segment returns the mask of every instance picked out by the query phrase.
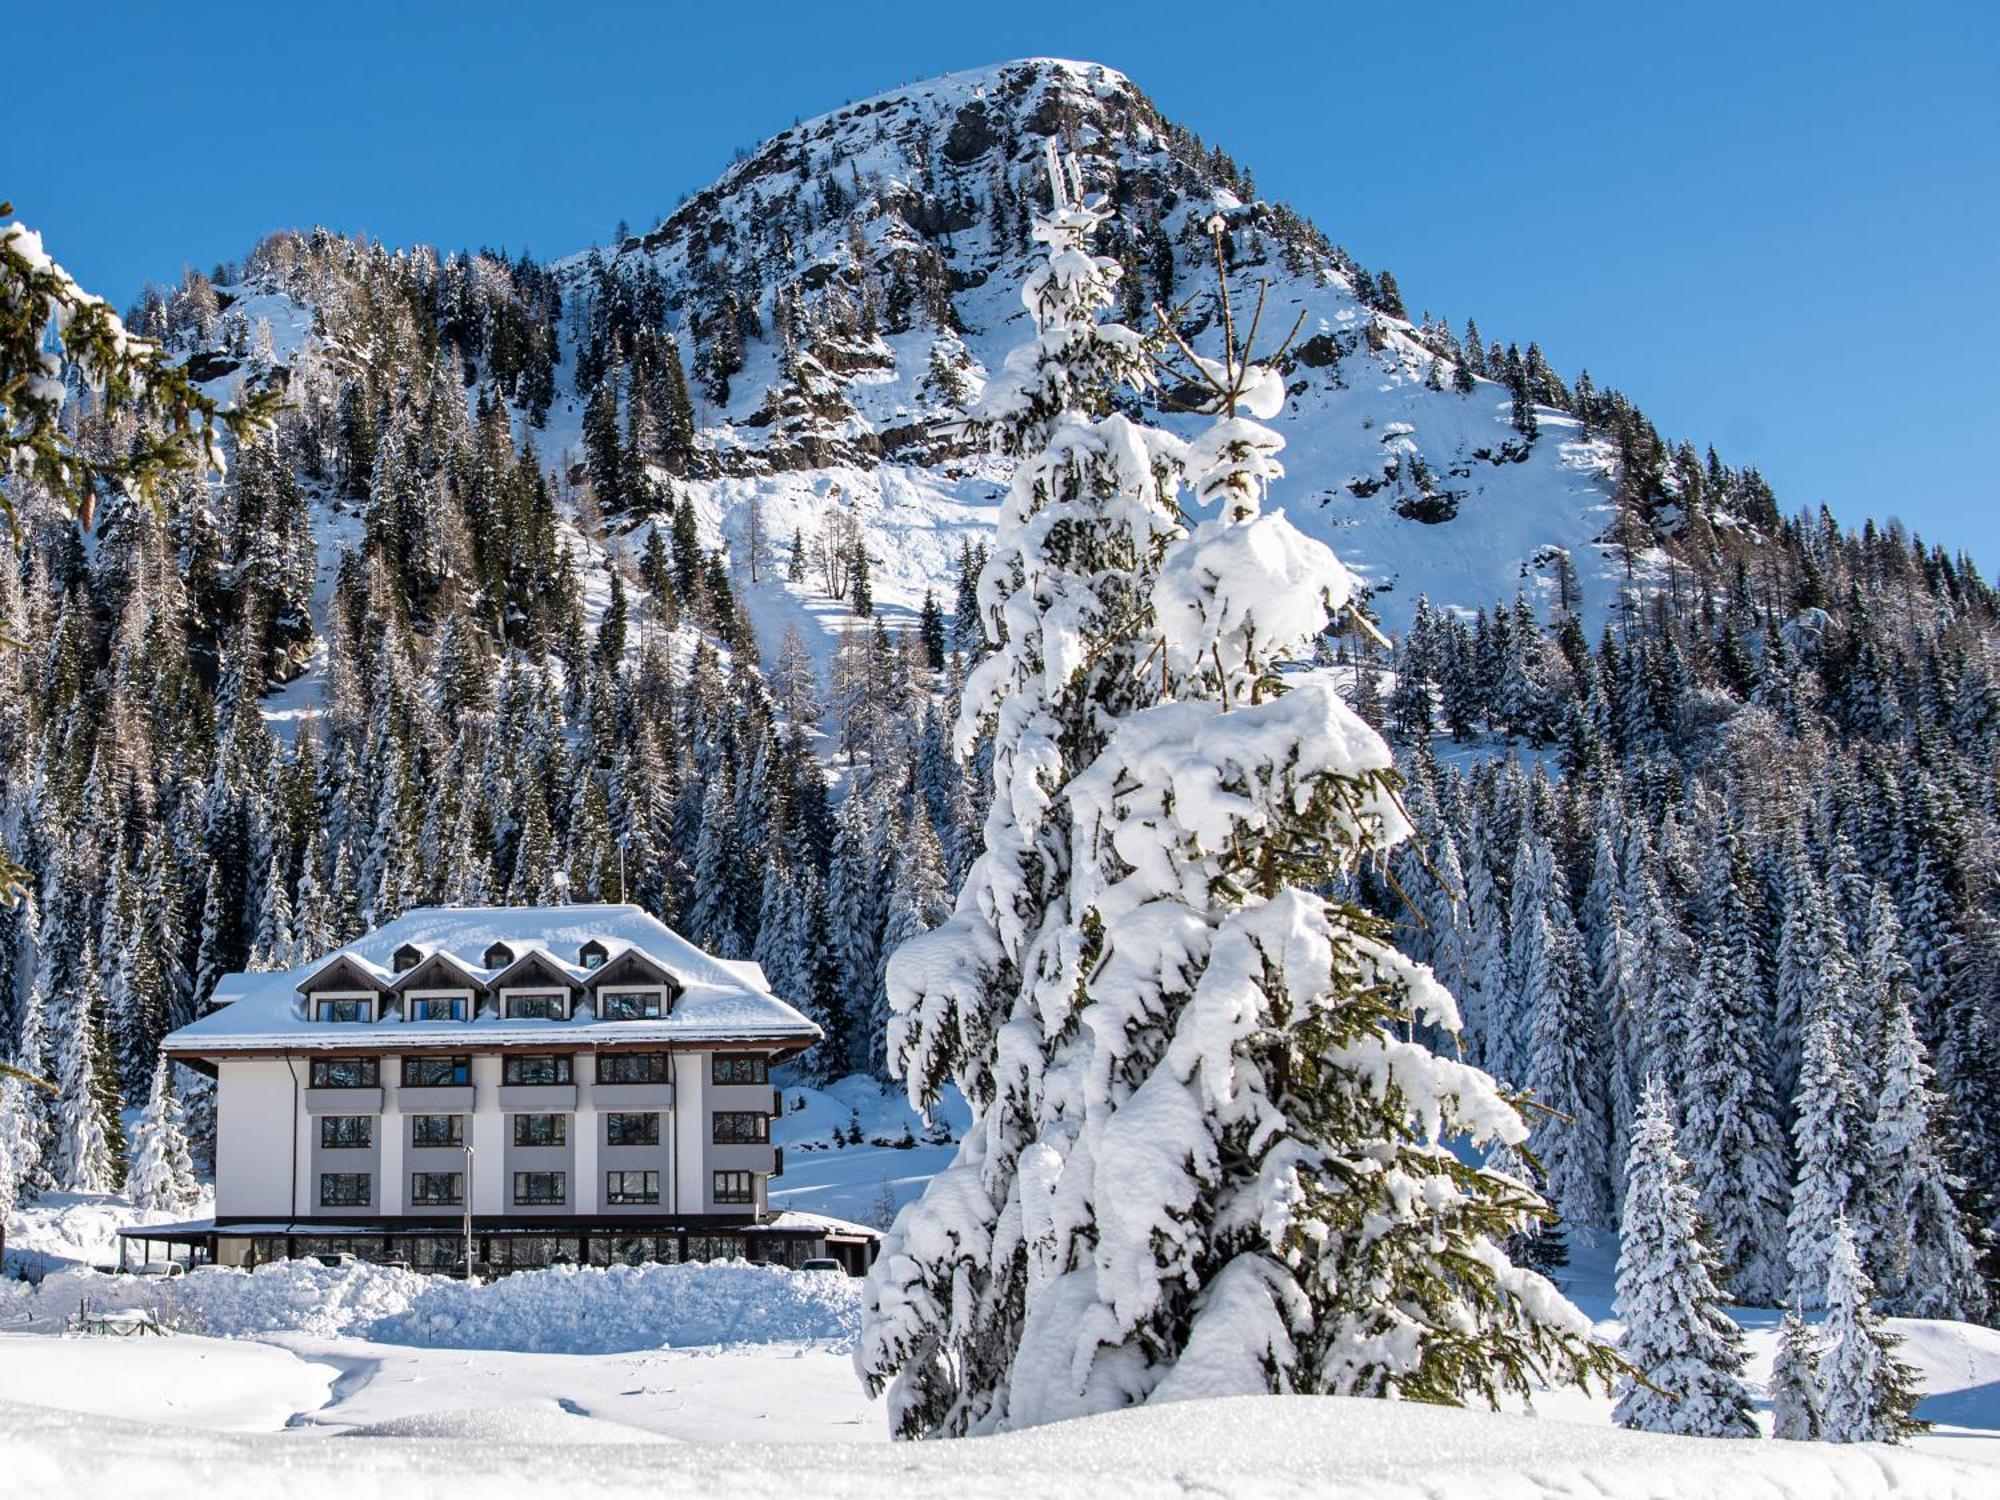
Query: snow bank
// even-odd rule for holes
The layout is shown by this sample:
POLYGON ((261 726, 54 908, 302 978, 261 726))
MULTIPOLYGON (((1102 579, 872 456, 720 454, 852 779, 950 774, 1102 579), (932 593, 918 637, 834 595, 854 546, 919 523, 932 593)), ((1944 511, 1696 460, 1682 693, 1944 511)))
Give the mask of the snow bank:
POLYGON ((752 1443, 579 1446, 480 1433, 477 1441, 379 1436, 364 1442, 308 1442, 293 1434, 234 1436, 19 1407, 0 1412, 0 1468, 14 1493, 84 1500, 201 1494, 208 1500, 268 1500, 275 1483, 289 1500, 404 1500, 506 1500, 557 1493, 793 1500, 801 1494, 951 1496, 953 1500, 1017 1500, 1024 1495, 1117 1495, 1126 1500, 1189 1494, 1389 1500, 1473 1496, 1488 1500, 1697 1500, 1815 1500, 1895 1494, 1934 1500, 1983 1500, 1992 1494, 1993 1468, 1878 1447, 1669 1438, 1547 1420, 1356 1399, 1251 1397, 1128 1410, 1001 1437, 918 1444, 860 1445, 752 1443))
POLYGON ((350 1336, 381 1342, 472 1349, 598 1354, 665 1347, 782 1342, 846 1344, 858 1325, 858 1283, 837 1274, 799 1272, 741 1262, 639 1267, 562 1268, 520 1273, 483 1286, 366 1264, 331 1269, 312 1262, 282 1262, 249 1272, 211 1266, 172 1280, 68 1271, 49 1276, 38 1290, 17 1282, 0 1288, 0 1322, 26 1316, 54 1326, 87 1298, 94 1308, 147 1308, 180 1330, 226 1338, 294 1331, 324 1338, 350 1336))

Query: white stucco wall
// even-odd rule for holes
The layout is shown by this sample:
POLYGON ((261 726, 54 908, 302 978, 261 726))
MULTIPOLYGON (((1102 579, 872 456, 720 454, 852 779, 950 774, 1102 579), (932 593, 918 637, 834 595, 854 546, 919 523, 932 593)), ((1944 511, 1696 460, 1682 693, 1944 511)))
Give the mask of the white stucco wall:
MULTIPOLYGON (((295 1100, 294 1067, 302 1084, 305 1064, 278 1059, 254 1058, 220 1062, 217 1116, 217 1214, 285 1218, 297 1209, 292 1201, 295 1163, 309 1162, 307 1123, 295 1100)), ((300 1165, 298 1181, 303 1198, 305 1167, 300 1165)))

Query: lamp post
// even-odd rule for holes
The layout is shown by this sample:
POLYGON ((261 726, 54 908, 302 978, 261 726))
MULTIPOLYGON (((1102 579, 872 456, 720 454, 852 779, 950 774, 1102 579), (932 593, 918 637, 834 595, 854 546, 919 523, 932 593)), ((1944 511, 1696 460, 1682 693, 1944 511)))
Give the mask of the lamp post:
POLYGON ((472 1219, 473 1169, 474 1148, 468 1139, 462 1142, 465 1162, 462 1183, 462 1192, 465 1278, 469 1286, 474 1282, 474 1259, 472 1219))

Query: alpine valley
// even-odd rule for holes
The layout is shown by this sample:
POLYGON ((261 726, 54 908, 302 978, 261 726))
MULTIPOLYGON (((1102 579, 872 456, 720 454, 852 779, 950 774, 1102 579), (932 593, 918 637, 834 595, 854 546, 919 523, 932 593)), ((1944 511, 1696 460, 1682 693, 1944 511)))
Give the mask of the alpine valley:
MULTIPOLYGON (((750 958, 829 1034, 800 1067, 809 1084, 890 1071, 887 955, 943 922, 982 844, 991 748, 954 755, 952 726, 967 673, 996 643, 977 588, 1012 470, 963 420, 1034 326, 1022 300, 1055 170, 1105 200, 1095 251, 1120 262, 1118 320, 1155 340, 1169 376, 1117 398, 1132 415, 1191 439, 1209 422, 1199 378, 1162 329, 1200 350, 1245 333, 1281 378, 1279 508, 1361 583, 1309 667, 1392 739, 1417 837, 1352 877, 1352 890, 1459 999, 1470 1058, 1538 1101, 1531 1149, 1500 1164, 1542 1186, 1559 1217, 1510 1248, 1543 1267, 1619 1231, 1629 1153, 1667 1163, 1677 1141, 1719 1282, 1743 1302, 1820 1301, 1845 1244, 1892 1312, 1979 1322, 1991 1312, 2000 1193, 2000 625, 1993 591, 1966 559, 1890 526, 1843 530, 1826 514, 1790 514, 1755 470, 1658 432, 1629 399, 1582 371, 1556 372, 1526 333, 1431 315, 1288 208, 1259 200, 1249 167, 1162 117, 1136 85, 1108 67, 1038 58, 907 86, 779 132, 652 226, 549 263, 287 230, 143 300, 127 317, 215 397, 276 385, 286 403, 272 431, 235 449, 226 478, 178 477, 79 526, 24 484, 16 566, 1 569, 0 836, 32 880, 0 922, 0 1053, 60 1084, 0 1111, 0 1190, 109 1191, 127 1170, 120 1109, 159 1103, 158 1040, 200 1013, 219 975, 296 964, 418 905, 636 900, 721 958, 750 958), (1678 1105, 1647 1108, 1652 1077, 1673 1081, 1678 1105)), ((80 440, 116 450, 131 419, 84 416, 80 440)), ((197 1145, 211 1125, 205 1079, 181 1077, 197 1145)))

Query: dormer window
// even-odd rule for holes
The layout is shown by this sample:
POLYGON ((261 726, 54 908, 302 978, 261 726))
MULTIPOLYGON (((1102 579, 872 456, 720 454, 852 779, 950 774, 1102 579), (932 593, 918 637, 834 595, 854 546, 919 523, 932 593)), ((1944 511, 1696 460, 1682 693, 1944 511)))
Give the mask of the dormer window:
POLYGON ((609 952, 602 942, 594 939, 586 942, 579 948, 579 963, 585 970, 594 970, 600 968, 606 961, 609 952))
POLYGON ((496 943, 486 949, 482 962, 485 968, 495 970, 501 969, 513 963, 516 956, 506 944, 496 943))
POLYGON ((371 1003, 368 999, 359 997, 342 997, 318 1000, 316 1008, 316 1019, 321 1022, 364 1022, 371 1019, 371 1003))
POLYGON ((509 993, 505 1000, 505 1014, 508 1019, 529 1019, 562 1020, 565 1015, 565 997, 561 992, 536 993, 509 993))
POLYGON ((392 967, 394 972, 401 973, 416 967, 423 957, 421 950, 412 944, 404 944, 396 950, 392 958, 392 967))
POLYGON ((432 1021, 466 1021, 469 1013, 469 997, 461 995, 445 996, 414 996, 409 999, 409 1020, 413 1022, 432 1021))
POLYGON ((599 998, 599 1015, 605 1021, 624 1021, 661 1018, 663 997, 659 990, 640 991, 604 991, 599 998))

